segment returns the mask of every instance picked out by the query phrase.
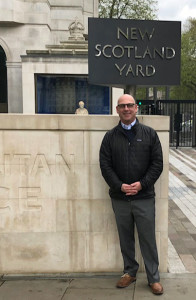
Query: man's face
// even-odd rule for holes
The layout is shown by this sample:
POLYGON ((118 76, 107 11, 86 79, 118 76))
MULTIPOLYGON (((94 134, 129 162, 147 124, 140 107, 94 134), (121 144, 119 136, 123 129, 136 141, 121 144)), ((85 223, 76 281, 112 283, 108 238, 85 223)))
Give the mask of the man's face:
POLYGON ((121 122, 127 125, 132 123, 135 120, 137 111, 137 103, 136 105, 134 99, 132 96, 128 95, 124 95, 120 97, 118 101, 118 106, 117 104, 116 110, 119 115, 121 122))

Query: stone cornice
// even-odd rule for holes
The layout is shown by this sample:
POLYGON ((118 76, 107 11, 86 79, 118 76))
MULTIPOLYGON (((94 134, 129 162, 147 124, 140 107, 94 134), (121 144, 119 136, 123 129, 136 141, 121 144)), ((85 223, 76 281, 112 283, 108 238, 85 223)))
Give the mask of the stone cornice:
MULTIPOLYGON (((27 50, 26 52, 28 56, 39 56, 56 55, 60 55, 83 56, 87 56, 88 54, 88 41, 62 41, 60 45, 46 45, 47 50, 27 50)), ((20 56, 23 57, 25 56, 20 56)))

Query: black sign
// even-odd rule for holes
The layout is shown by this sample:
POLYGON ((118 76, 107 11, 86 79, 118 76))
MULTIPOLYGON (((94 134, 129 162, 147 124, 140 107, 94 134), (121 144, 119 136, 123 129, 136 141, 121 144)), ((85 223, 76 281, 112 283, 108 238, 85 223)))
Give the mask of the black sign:
POLYGON ((88 38, 89 66, 89 82, 96 84, 104 84, 121 86, 128 85, 180 85, 180 79, 181 33, 181 22, 175 21, 130 20, 115 19, 89 18, 88 38))

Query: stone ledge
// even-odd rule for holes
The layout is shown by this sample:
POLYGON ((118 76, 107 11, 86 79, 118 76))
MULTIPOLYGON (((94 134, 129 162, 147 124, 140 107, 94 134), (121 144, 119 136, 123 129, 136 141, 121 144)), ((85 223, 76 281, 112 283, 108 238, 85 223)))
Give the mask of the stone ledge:
MULTIPOLYGON (((108 130, 112 128, 118 124, 119 118, 118 116, 104 115, 97 115, 79 116, 74 114, 68 115, 51 115, 41 114, 37 115, 17 114, 1 114, 0 123, 0 130, 63 130, 77 130, 86 131, 90 130, 103 131, 108 130)), ((138 116, 139 121, 144 124, 153 127, 157 131, 169 131, 169 117, 165 116, 145 116, 141 115, 143 116, 138 116)))

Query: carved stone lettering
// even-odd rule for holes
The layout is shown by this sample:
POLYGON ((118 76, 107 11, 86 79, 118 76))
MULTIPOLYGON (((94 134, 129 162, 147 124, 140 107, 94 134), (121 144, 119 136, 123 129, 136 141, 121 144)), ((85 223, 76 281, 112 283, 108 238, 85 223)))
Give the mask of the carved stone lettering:
POLYGON ((62 170, 66 173, 74 172, 74 154, 70 154, 70 161, 69 165, 65 159, 62 154, 56 154, 56 162, 55 160, 56 172, 57 174, 62 172, 60 171, 62 170))
POLYGON ((34 164, 31 171, 31 175, 33 176, 37 175, 38 171, 41 171, 45 173, 46 175, 50 175, 51 173, 46 159, 44 154, 38 154, 35 159, 34 164))
POLYGON ((26 211, 38 211, 42 210, 41 200, 39 197, 41 192, 41 188, 39 187, 19 187, 19 205, 21 212, 26 211))
POLYGON ((55 169, 50 168, 47 158, 44 154, 37 154, 35 157, 28 153, 20 154, 16 153, 14 154, 4 154, 1 162, 0 163, 0 176, 5 176, 5 182, 12 182, 12 175, 16 176, 15 178, 14 185, 10 187, 5 185, 6 186, 0 186, 0 214, 10 214, 13 209, 17 208, 21 213, 29 211, 36 212, 42 211, 43 207, 41 201, 42 197, 40 196, 42 187, 35 187, 31 186, 31 179, 32 180, 31 176, 34 177, 39 174, 41 174, 44 176, 50 176, 52 171, 57 175, 63 175, 61 174, 69 175, 66 180, 72 180, 72 174, 74 177, 75 163, 75 154, 69 154, 66 158, 61 154, 56 154, 54 157, 54 161, 50 161, 52 165, 55 165, 55 169), (16 201, 12 203, 12 197, 16 201), (10 181, 8 180, 10 175, 10 181), (15 206, 18 204, 18 207, 15 206))
MULTIPOLYGON (((0 176, 7 176, 17 173, 22 176, 26 176, 29 174, 32 176, 36 176, 37 174, 42 172, 43 174, 48 175, 46 176, 51 175, 52 169, 50 171, 50 167, 48 163, 47 158, 44 154, 37 154, 34 159, 31 154, 4 154, 3 159, 4 160, 0 162, 0 176)), ((69 156, 69 160, 68 161, 64 158, 62 154, 56 154, 54 158, 55 160, 54 165, 55 163, 55 172, 59 174, 61 172, 67 173, 74 172, 74 166, 75 158, 74 154, 70 154, 69 156)))
POLYGON ((4 163, 3 161, 0 165, 0 175, 10 175, 10 154, 4 154, 4 163))
POLYGON ((18 159, 19 161, 20 170, 20 174, 24 176, 25 175, 28 173, 27 165, 26 163, 27 159, 28 159, 32 156, 28 154, 15 154, 14 157, 14 159, 18 159))
POLYGON ((11 209, 9 202, 9 193, 10 189, 6 187, 0 187, 0 213, 5 213, 10 211, 11 209))

